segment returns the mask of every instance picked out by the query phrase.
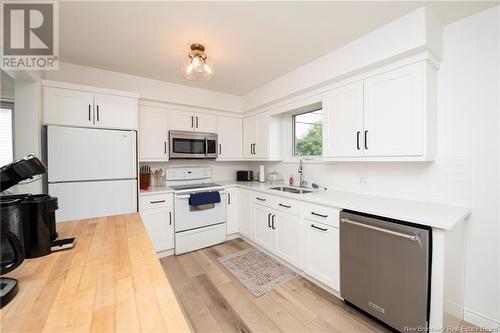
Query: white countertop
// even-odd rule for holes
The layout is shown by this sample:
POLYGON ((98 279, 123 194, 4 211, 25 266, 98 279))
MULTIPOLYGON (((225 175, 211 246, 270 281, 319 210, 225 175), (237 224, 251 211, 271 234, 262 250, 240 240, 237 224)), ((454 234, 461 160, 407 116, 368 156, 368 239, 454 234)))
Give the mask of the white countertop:
POLYGON ((157 187, 151 186, 147 189, 149 190, 140 190, 140 196, 149 195, 160 194, 164 194, 173 193, 173 189, 163 186, 157 187))
POLYGON ((346 209, 419 224, 441 229, 452 229, 455 224, 464 219, 472 212, 469 208, 437 204, 408 200, 390 198, 346 192, 317 190, 312 193, 300 194, 288 193, 270 189, 270 187, 275 187, 281 185, 272 185, 268 183, 250 182, 240 182, 233 180, 229 181, 219 181, 216 183, 226 186, 236 186, 253 190, 313 203, 336 207, 342 209, 346 209))

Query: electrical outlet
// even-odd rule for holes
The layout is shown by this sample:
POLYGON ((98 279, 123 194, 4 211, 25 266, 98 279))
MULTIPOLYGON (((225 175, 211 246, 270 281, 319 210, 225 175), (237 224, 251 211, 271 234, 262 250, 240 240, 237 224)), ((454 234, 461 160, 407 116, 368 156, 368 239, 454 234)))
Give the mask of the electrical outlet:
POLYGON ((365 176, 360 176, 359 179, 359 183, 363 185, 367 184, 367 177, 365 176))

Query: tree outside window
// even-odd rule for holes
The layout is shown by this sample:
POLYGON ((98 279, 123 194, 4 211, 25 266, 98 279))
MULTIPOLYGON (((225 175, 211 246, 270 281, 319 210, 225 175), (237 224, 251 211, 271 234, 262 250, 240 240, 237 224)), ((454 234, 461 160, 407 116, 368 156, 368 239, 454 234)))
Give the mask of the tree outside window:
POLYGON ((322 110, 317 110, 315 111, 309 112, 293 116, 294 136, 294 156, 322 156, 322 128, 323 114, 322 110))

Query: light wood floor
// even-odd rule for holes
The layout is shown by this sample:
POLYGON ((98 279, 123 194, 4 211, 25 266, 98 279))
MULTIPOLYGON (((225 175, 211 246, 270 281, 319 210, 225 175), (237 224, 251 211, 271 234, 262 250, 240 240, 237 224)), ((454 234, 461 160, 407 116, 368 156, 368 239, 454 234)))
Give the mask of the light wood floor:
POLYGON ((253 246, 240 239, 236 239, 219 245, 178 256, 170 256, 161 259, 162 265, 193 328, 195 332, 358 332, 389 332, 384 327, 302 277, 287 283, 258 298, 254 296, 227 270, 218 262, 218 258, 253 246))

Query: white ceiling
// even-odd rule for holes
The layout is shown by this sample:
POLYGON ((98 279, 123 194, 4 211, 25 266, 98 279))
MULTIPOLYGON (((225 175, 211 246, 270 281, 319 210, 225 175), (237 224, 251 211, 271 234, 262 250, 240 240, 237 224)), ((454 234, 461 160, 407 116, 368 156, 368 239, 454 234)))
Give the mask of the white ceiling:
POLYGON ((498 4, 494 2, 322 2, 150 2, 141 1, 122 2, 111 1, 107 2, 60 2, 60 57, 61 61, 120 72, 238 95, 243 95, 392 21, 425 4, 432 8, 445 24, 452 22, 498 4), (192 42, 205 43, 207 55, 213 59, 216 71, 214 79, 208 82, 195 82, 184 79, 180 71, 180 64, 192 42))

